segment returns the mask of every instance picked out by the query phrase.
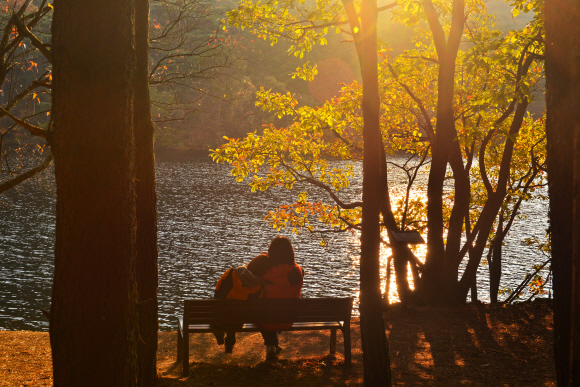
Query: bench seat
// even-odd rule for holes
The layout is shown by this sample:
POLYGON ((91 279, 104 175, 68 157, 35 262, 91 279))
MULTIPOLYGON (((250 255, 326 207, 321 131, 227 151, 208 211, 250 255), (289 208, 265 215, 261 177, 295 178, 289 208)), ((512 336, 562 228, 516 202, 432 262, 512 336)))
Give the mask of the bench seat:
MULTIPOLYGON (((343 322, 296 322, 290 327, 282 330, 287 331, 321 330, 326 329, 342 329, 343 325, 343 322)), ((210 324, 189 324, 189 333, 211 333, 215 331, 215 327, 211 328, 210 324)), ((236 332, 258 332, 262 329, 258 324, 250 323, 245 323, 242 328, 232 329, 236 332)), ((183 322, 183 318, 179 318, 179 330, 182 331, 183 322)), ((229 330, 224 327, 224 331, 229 330)))

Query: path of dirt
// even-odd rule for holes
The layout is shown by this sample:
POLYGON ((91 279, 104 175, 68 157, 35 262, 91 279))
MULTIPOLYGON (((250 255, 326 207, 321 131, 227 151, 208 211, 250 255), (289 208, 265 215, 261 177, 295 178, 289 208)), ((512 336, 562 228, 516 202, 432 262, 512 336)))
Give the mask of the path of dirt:
MULTIPOLYGON (((508 306, 470 305, 451 308, 394 308, 384 315, 389 339, 394 386, 479 386, 483 387, 504 386, 556 386, 553 356, 553 335, 552 314, 547 301, 508 306)), ((175 362, 176 332, 161 332, 159 336, 158 366, 160 378, 158 386, 165 387, 217 386, 222 387, 285 386, 362 386, 363 374, 359 322, 353 318, 353 366, 344 367, 342 353, 343 347, 342 336, 338 334, 337 354, 335 358, 328 357, 328 332, 285 332, 280 335, 283 350, 277 363, 264 363, 265 351, 259 333, 240 334, 233 354, 225 354, 211 334, 192 335, 190 339, 190 377, 181 379, 181 365, 175 362)), ((16 332, 0 331, 0 386, 51 386, 51 364, 48 334, 39 332, 16 332)))

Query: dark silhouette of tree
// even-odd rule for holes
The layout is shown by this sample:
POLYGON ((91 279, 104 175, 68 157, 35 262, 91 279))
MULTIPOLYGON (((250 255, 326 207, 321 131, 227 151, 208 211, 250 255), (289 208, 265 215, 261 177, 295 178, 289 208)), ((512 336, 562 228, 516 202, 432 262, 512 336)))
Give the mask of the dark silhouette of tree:
MULTIPOLYGON (((147 32, 143 32, 148 40, 147 77, 153 98, 151 103, 156 112, 155 122, 159 123, 162 142, 176 140, 175 136, 168 133, 181 128, 185 131, 190 130, 191 122, 184 122, 188 116, 195 113, 199 122, 200 111, 213 117, 205 125, 215 127, 216 112, 211 112, 210 103, 215 105, 216 98, 231 94, 229 88, 230 82, 225 81, 232 71, 231 67, 236 62, 235 47, 230 45, 219 26, 217 5, 207 0, 155 0, 151 2, 151 20, 147 19, 147 32)), ((50 166, 53 159, 45 139, 50 125, 51 53, 49 28, 53 9, 47 0, 17 0, 9 3, 6 9, 0 9, 0 84, 3 92, 0 98, 0 119, 4 125, 0 128, 0 193, 13 188, 25 180, 30 179, 50 166)))
POLYGON ((361 241, 360 286, 361 333, 363 354, 364 386, 391 386, 390 358, 381 305, 380 278, 380 246, 381 240, 380 231, 381 195, 380 186, 382 167, 382 139, 379 120, 380 108, 378 77, 378 67, 376 51, 377 43, 377 0, 363 0, 360 17, 362 21, 359 25, 352 1, 343 1, 349 20, 361 66, 361 73, 363 81, 363 98, 362 105, 364 124, 363 130, 364 144, 363 169, 363 193, 361 241))
POLYGON ((55 2, 52 28, 53 82, 53 109, 54 137, 51 145, 55 156, 55 170, 57 189, 55 267, 50 326, 54 382, 55 386, 135 386, 137 381, 138 327, 137 305, 138 299, 136 274, 135 148, 133 128, 133 112, 135 55, 134 14, 133 2, 129 0, 106 0, 95 2, 63 0, 55 2))
POLYGON ((580 26, 577 17, 580 12, 580 4, 573 0, 556 1, 550 0, 545 3, 546 51, 546 88, 547 120, 546 124, 548 161, 548 179, 550 202, 550 216, 554 302, 555 357, 558 386, 563 387, 578 386, 580 383, 580 215, 578 211, 580 186, 580 150, 577 145, 580 140, 580 26))
POLYGON ((137 268, 137 281, 139 296, 139 385, 145 387, 154 386, 156 379, 156 361, 158 322, 158 302, 157 298, 158 278, 158 258, 157 235, 155 171, 154 142, 154 125, 151 118, 151 107, 149 91, 149 73, 148 69, 149 55, 149 0, 135 0, 136 69, 135 73, 134 122, 135 152, 136 167, 135 172, 136 210, 137 232, 136 236, 137 268))

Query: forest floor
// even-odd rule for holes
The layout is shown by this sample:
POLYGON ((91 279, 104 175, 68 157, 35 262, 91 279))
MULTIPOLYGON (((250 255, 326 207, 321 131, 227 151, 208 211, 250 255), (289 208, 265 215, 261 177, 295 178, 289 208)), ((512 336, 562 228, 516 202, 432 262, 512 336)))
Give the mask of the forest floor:
MULTIPOLYGON (((506 306, 476 305, 442 308, 403 308, 396 306, 384 314, 390 348, 393 386, 556 386, 553 353, 553 317, 547 300, 533 302, 506 306)), ((181 378, 182 365, 175 362, 176 332, 161 332, 159 336, 158 365, 159 387, 236 386, 362 386, 363 374, 359 319, 353 319, 352 325, 353 363, 351 367, 344 366, 342 334, 338 333, 337 354, 334 358, 328 356, 329 334, 325 332, 283 332, 280 336, 280 345, 284 348, 277 362, 264 362, 265 350, 259 333, 238 334, 238 341, 232 354, 225 354, 211 334, 197 334, 190 336, 190 377, 181 378)), ((0 386, 52 386, 50 348, 47 332, 0 331, 0 386)))

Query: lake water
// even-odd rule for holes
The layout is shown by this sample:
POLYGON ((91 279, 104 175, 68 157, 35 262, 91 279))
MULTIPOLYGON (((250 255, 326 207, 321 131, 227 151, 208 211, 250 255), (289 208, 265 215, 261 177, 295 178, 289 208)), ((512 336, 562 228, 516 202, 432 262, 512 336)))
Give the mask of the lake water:
MULTIPOLYGON (((267 249, 269 241, 280 233, 272 228, 263 217, 285 200, 288 204, 301 189, 296 186, 293 191, 280 189, 252 194, 246 184, 236 182, 229 174, 229 166, 213 163, 209 157, 191 156, 177 159, 157 161, 158 216, 159 242, 159 308, 160 330, 176 329, 176 319, 184 298, 212 298, 216 280, 229 267, 246 263, 254 256, 267 249)), ((41 313, 40 308, 49 309, 52 282, 55 209, 54 183, 47 171, 44 189, 35 184, 26 183, 17 191, 13 190, 0 199, 0 329, 15 330, 48 330, 48 323, 41 313)), ((321 234, 302 233, 297 236, 286 229, 282 234, 287 235, 293 243, 298 263, 305 269, 303 297, 342 296, 358 296, 359 235, 350 233, 332 233, 323 235, 329 245, 325 247, 320 244, 321 234)), ((545 257, 524 243, 524 238, 535 236, 541 239, 545 233, 548 203, 536 201, 524 205, 523 212, 528 218, 514 225, 504 248, 504 266, 501 286, 514 288, 531 269, 532 264, 544 261, 545 257)), ((479 296, 482 301, 489 300, 488 266, 481 266, 478 274, 479 296)), ((361 185, 352 185, 345 193, 345 199, 360 200, 361 185)), ((391 186, 396 190, 402 188, 404 178, 393 172, 391 186)), ((396 300, 395 283, 390 286, 390 300, 396 300)), ((309 197, 324 199, 324 192, 313 192, 309 197)), ((383 287, 385 282, 386 260, 382 259, 383 287)), ((381 254, 385 258, 389 255, 386 250, 381 254)))

